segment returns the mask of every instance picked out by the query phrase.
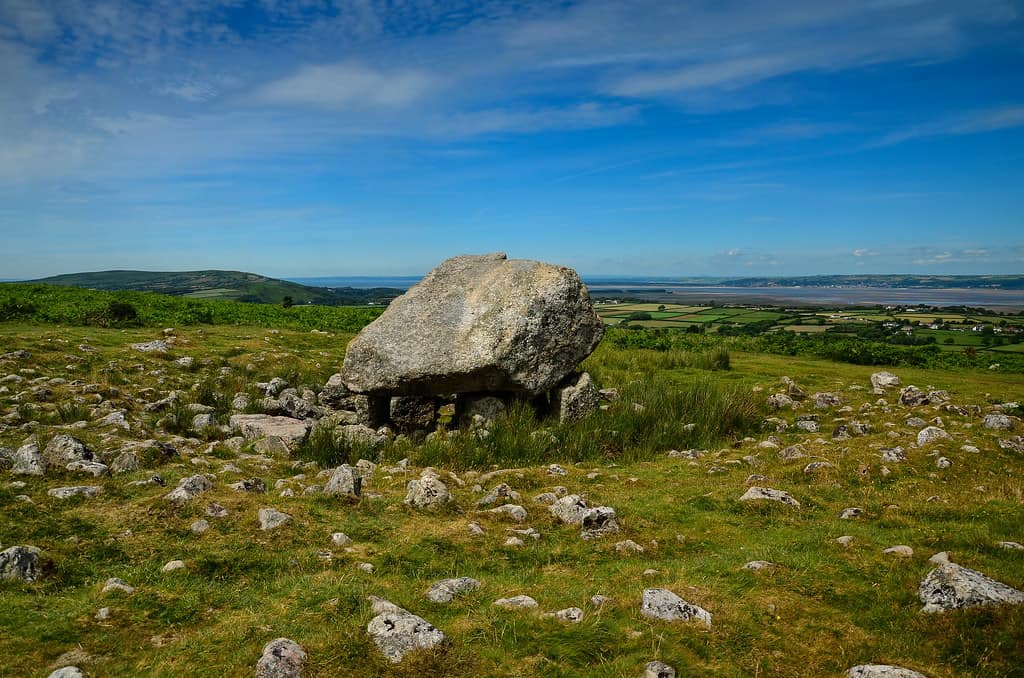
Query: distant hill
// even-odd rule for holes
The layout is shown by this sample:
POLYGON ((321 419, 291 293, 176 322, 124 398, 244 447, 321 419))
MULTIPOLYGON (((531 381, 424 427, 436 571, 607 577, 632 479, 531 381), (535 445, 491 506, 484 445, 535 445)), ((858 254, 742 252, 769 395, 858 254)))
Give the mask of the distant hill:
POLYGON ((26 282, 109 291, 122 290, 145 291, 194 298, 231 300, 256 303, 280 304, 289 296, 295 305, 315 304, 327 306, 385 304, 404 292, 394 288, 376 288, 364 289, 348 287, 330 288, 314 287, 246 272, 214 270, 174 272, 161 272, 114 270, 59 275, 26 282))
POLYGON ((654 277, 650 278, 630 277, 600 277, 586 278, 587 286, 600 288, 615 285, 627 286, 640 284, 705 287, 714 286, 743 288, 756 287, 856 287, 918 289, 971 289, 1024 290, 1024 275, 959 275, 864 274, 860 275, 828 275, 777 277, 745 277, 739 278, 717 277, 654 277))

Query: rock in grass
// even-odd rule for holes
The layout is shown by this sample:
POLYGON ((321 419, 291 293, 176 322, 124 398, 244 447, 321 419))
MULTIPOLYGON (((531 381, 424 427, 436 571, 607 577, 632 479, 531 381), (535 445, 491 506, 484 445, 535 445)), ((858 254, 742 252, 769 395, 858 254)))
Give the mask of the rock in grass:
POLYGON ((933 557, 932 562, 937 562, 938 566, 926 575, 919 586, 918 595, 924 605, 922 612, 932 613, 970 607, 1006 604, 1024 604, 1024 592, 992 579, 974 570, 955 564, 942 557, 933 557))
POLYGON ((48 468, 59 469, 64 468, 71 462, 94 460, 94 454, 79 440, 69 435, 63 434, 58 434, 49 441, 42 453, 43 458, 48 468))
POLYGON ((85 473, 97 477, 109 475, 110 469, 104 464, 97 461, 79 460, 67 463, 66 470, 73 472, 85 473))
POLYGON ((171 560, 164 565, 161 570, 163 573, 167 573, 175 571, 181 569, 185 569, 185 563, 180 560, 171 560))
POLYGON ((478 580, 468 577, 460 577, 442 580, 434 583, 431 587, 427 594, 427 598, 433 602, 440 603, 450 603, 456 596, 473 591, 479 588, 481 584, 478 580))
POLYGON ((925 675, 913 670, 891 665, 868 664, 853 667, 846 672, 847 678, 928 678, 925 675))
POLYGON ((116 592, 121 592, 129 595, 135 592, 135 588, 129 585, 119 578, 109 578, 105 583, 102 589, 102 593, 116 592))
POLYGON ((202 475, 194 475, 180 480, 177 487, 164 497, 168 501, 178 506, 182 505, 193 499, 197 496, 212 489, 212 482, 206 477, 202 475))
POLYGON ((49 674, 48 678, 85 678, 83 673, 77 666, 67 666, 58 669, 49 674))
POLYGON ((38 445, 33 438, 24 444, 15 452, 12 462, 12 466, 11 473, 17 475, 28 475, 43 476, 45 469, 45 461, 40 452, 38 445))
POLYGON ((579 495, 571 494, 563 497, 552 504, 550 508, 550 513, 563 522, 570 525, 582 525, 583 516, 589 508, 586 501, 579 495))
POLYGON ((541 616, 545 618, 555 619, 571 623, 579 623, 583 618, 583 610, 578 607, 569 607, 555 612, 545 613, 541 616))
POLYGON ((102 492, 102 488, 98 486, 69 486, 49 489, 47 495, 62 499, 68 499, 76 496, 93 497, 102 492))
POLYGON ((644 589, 640 612, 644 616, 669 621, 700 621, 710 630, 712 616, 707 610, 687 602, 669 590, 658 588, 644 589))
POLYGON ((268 642, 263 649, 262 655, 257 663, 255 673, 256 678, 301 678, 307 655, 303 648, 296 642, 284 637, 268 642))
POLYGON ((581 521, 581 537, 586 540, 599 538, 605 535, 616 533, 620 530, 616 512, 612 507, 601 506, 588 509, 583 513, 581 521))
POLYGON ((229 425, 232 430, 237 431, 248 440, 255 440, 272 436, 276 436, 287 442, 291 446, 299 444, 307 435, 309 427, 305 421, 288 417, 256 414, 235 414, 230 417, 229 425))
POLYGON ((481 499, 477 503, 477 508, 483 508, 495 504, 499 501, 507 501, 516 502, 521 499, 520 494, 512 489, 507 483, 500 483, 493 488, 481 499))
POLYGON ((603 322, 594 310, 587 292, 574 270, 534 261, 509 259, 502 253, 458 257, 447 259, 410 290, 393 301, 385 312, 348 344, 342 371, 345 384, 354 393, 414 395, 484 392, 515 392, 538 396, 554 387, 596 348, 604 332, 603 322))
POLYGON ((751 561, 744 564, 743 569, 754 571, 758 571, 775 567, 773 562, 762 560, 754 560, 756 561, 751 561))
POLYGON ((1000 541, 996 544, 1001 548, 1012 550, 1024 550, 1024 545, 1017 542, 1009 541, 1000 541))
POLYGON ((873 389, 882 389, 899 386, 901 385, 901 379, 896 375, 887 371, 873 373, 870 378, 873 389))
POLYGON ((445 640, 445 635, 426 620, 388 602, 379 599, 374 602, 374 611, 379 613, 368 623, 367 632, 384 656, 393 663, 400 663, 407 653, 417 650, 434 648, 445 640))
POLYGON ((738 500, 747 502, 754 501, 769 501, 778 502, 796 508, 800 508, 800 503, 784 491, 755 486, 751 486, 738 500))
POLYGON ((898 545, 890 547, 883 550, 882 553, 888 555, 893 555, 904 558, 908 558, 913 556, 914 552, 911 547, 904 545, 898 545))
POLYGON ((35 581, 41 576, 40 557, 41 550, 35 546, 17 545, 0 552, 0 580, 17 580, 31 583, 35 581))
POLYGON ((258 517, 260 525, 260 529, 265 531, 275 529, 289 522, 292 518, 291 516, 272 508, 261 508, 258 512, 258 517))
POLYGON ((951 436, 943 429, 936 426, 928 426, 920 431, 917 436, 917 446, 922 447, 935 442, 946 440, 951 440, 951 436))
POLYGON ((257 493, 261 494, 266 493, 267 489, 266 484, 261 478, 255 477, 229 484, 229 488, 239 491, 250 493, 257 493))
POLYGON ((671 666, 660 661, 652 661, 645 664, 644 678, 676 678, 676 670, 671 666))
POLYGON ((538 605, 536 600, 529 596, 525 595, 517 595, 506 598, 500 598, 494 601, 493 605, 500 607, 517 609, 536 608, 538 605))
POLYGON ((434 509, 450 502, 452 498, 446 486, 435 473, 424 471, 419 480, 410 480, 407 486, 407 494, 404 500, 405 504, 418 509, 434 509))
POLYGON ((1013 422, 1012 418, 1004 414, 988 414, 983 418, 982 426, 987 429, 996 430, 1013 430, 1013 422))
POLYGON ((525 508, 519 505, 511 504, 505 504, 489 510, 485 512, 495 515, 505 517, 516 522, 523 522, 528 518, 528 514, 525 508))
POLYGON ((597 411, 600 398, 598 390, 589 374, 585 372, 577 377, 570 376, 566 379, 567 383, 553 392, 553 407, 559 414, 560 422, 570 422, 582 419, 597 411))

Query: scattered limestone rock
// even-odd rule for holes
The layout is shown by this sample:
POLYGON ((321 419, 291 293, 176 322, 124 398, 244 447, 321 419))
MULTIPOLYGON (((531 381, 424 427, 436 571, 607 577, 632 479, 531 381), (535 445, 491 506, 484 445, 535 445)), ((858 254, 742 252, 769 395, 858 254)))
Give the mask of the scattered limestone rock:
POLYGON ((503 505, 489 510, 486 512, 495 515, 506 517, 516 522, 524 522, 528 516, 526 509, 520 505, 508 504, 503 505))
POLYGON ((501 501, 507 501, 516 502, 521 499, 520 494, 512 489, 507 483, 501 483, 496 486, 481 499, 477 503, 477 508, 483 508, 501 501))
POLYGON ((992 579, 979 572, 953 563, 943 554, 938 554, 931 559, 939 565, 927 574, 919 586, 918 594, 920 599, 924 604, 923 612, 933 613, 968 607, 1004 604, 1024 604, 1024 592, 992 579))
POLYGON ((255 477, 246 479, 229 484, 230 488, 238 491, 261 494, 266 493, 267 489, 266 484, 261 478, 255 477))
POLYGON ((869 664, 855 666, 848 670, 846 674, 846 678, 927 678, 927 676, 916 671, 896 666, 890 665, 869 664))
POLYGON ((584 514, 589 508, 586 502, 580 495, 571 494, 563 497, 554 502, 550 508, 550 513, 563 522, 570 525, 582 525, 584 514))
POLYGON ((586 539, 595 539, 610 534, 617 533, 620 529, 616 512, 612 507, 600 506, 588 509, 583 513, 581 521, 581 538, 586 539))
POLYGON ((913 385, 909 385, 901 390, 899 398, 901 404, 910 407, 928 404, 930 402, 926 394, 920 389, 913 385))
POLYGON ((131 349, 142 352, 153 352, 164 353, 170 350, 171 346, 166 340, 154 340, 154 341, 130 344, 131 349))
POLYGON ((285 441, 291 446, 299 445, 305 438, 309 430, 306 421, 280 416, 274 416, 262 414, 233 414, 229 420, 229 426, 233 431, 237 431, 248 440, 255 440, 272 436, 276 436, 285 441))
POLYGON ((1024 545, 1017 542, 1009 541, 1001 541, 996 544, 1001 548, 1015 550, 1024 550, 1024 545))
POLYGON ((377 600, 374 604, 374 612, 379 613, 368 623, 367 632, 385 657, 394 663, 400 663, 406 654, 415 650, 430 649, 445 641, 445 635, 424 619, 387 601, 377 600))
POLYGON ((686 621, 696 620, 702 622, 709 630, 711 627, 711 614, 703 608, 687 602, 669 590, 658 588, 644 589, 640 612, 644 616, 669 621, 681 620, 686 621))
POLYGON ((584 613, 582 609, 578 607, 571 607, 553 612, 543 614, 541 617, 555 619, 571 623, 579 623, 583 618, 584 613))
POLYGON ((917 436, 917 446, 922 447, 938 441, 951 440, 951 436, 943 429, 936 426, 928 426, 920 431, 917 436))
POLYGON ((884 554, 897 556, 903 558, 907 558, 912 557, 914 552, 911 547, 904 545, 896 545, 885 549, 881 552, 884 554))
POLYGON ((845 547, 851 546, 855 539, 852 535, 844 535, 836 538, 836 542, 845 547))
POLYGON ((208 521, 204 519, 199 520, 195 521, 190 525, 190 529, 192 533, 196 535, 200 535, 207 531, 210 525, 208 521))
POLYGON ((842 398, 839 393, 831 392, 817 392, 812 395, 813 404, 816 409, 825 409, 835 407, 842 405, 842 398))
POLYGON ((76 666, 66 666, 56 670, 49 674, 48 678, 84 678, 83 672, 76 666))
POLYGON ((352 543, 352 539, 344 533, 340 532, 336 532, 331 534, 331 541, 334 546, 342 547, 348 545, 352 543))
POLYGON ((518 595, 507 598, 500 598, 494 601, 494 605, 499 607, 519 609, 532 608, 536 608, 538 605, 537 601, 531 597, 526 595, 518 595))
POLYGON ((996 430, 1012 430, 1014 425, 1013 419, 1009 416, 1005 414, 988 414, 983 418, 982 426, 987 429, 996 430))
POLYGON ((357 498, 360 496, 362 488, 362 475, 358 469, 347 464, 343 464, 332 471, 330 477, 324 487, 323 494, 330 496, 344 496, 357 498))
POLYGON ((453 499, 446 486, 435 473, 425 470, 418 480, 410 480, 407 486, 407 493, 403 503, 418 509, 434 509, 449 503, 453 499))
POLYGON ((165 499, 178 506, 182 505, 190 501, 200 494, 204 493, 212 489, 212 482, 206 476, 200 475, 194 475, 180 480, 177 487, 165 496, 165 499))
POLYGON ((898 463, 906 460, 906 456, 902 447, 897 447, 893 448, 884 448, 880 450, 881 454, 881 461, 889 463, 898 463))
POLYGON ((18 448, 13 458, 11 472, 16 475, 28 475, 43 476, 45 468, 45 462, 43 457, 40 452, 38 445, 33 438, 18 448))
POLYGON ((0 553, 0 580, 17 580, 31 583, 35 581, 41 576, 40 557, 41 550, 33 546, 19 545, 8 548, 0 553))
POLYGON ((68 499, 76 496, 93 497, 102 492, 102 488, 98 486, 69 486, 49 489, 47 495, 60 499, 68 499))
POLYGON ((643 553, 644 549, 643 547, 632 540, 627 539, 616 543, 615 548, 616 552, 620 554, 627 555, 638 553, 643 553))
POLYGON ((676 678, 677 672, 672 666, 660 661, 652 661, 645 664, 644 678, 676 678))
POLYGON ((561 423, 580 420, 588 416, 597 410, 600 398, 598 390, 589 374, 585 372, 574 379, 570 377, 567 384, 555 390, 553 396, 553 406, 558 413, 561 423))
POLYGON ((758 571, 771 568, 775 566, 775 564, 769 561, 761 560, 754 560, 744 564, 743 569, 754 571, 758 571))
POLYGON ((843 509, 839 516, 840 519, 852 519, 861 517, 863 514, 863 509, 858 507, 849 507, 843 509))
POLYGON ((67 434, 58 434, 51 439, 42 453, 47 468, 58 469, 65 468, 69 463, 93 460, 94 455, 81 441, 67 434))
POLYGON ((307 655, 303 648, 297 643, 284 637, 268 642, 263 649, 262 655, 257 663, 255 673, 256 678, 301 678, 307 655))
POLYGON ((132 451, 124 451, 116 457, 111 464, 110 469, 114 474, 119 474, 133 472, 139 470, 141 466, 139 459, 136 453, 132 451))
POLYGON ((815 461, 807 464, 803 470, 804 474, 811 474, 835 468, 832 464, 826 461, 815 461))
POLYGON ((129 585, 119 578, 109 578, 105 583, 101 591, 102 593, 117 592, 121 592, 129 595, 135 592, 135 588, 129 585))
POLYGON ((901 379, 896 375, 887 371, 873 373, 870 378, 873 389, 878 390, 900 386, 901 384, 901 379))
POLYGON ((427 598, 433 602, 440 603, 450 603, 456 596, 476 590, 482 585, 478 580, 468 577, 459 577, 442 580, 434 583, 431 587, 427 594, 427 598))
POLYGON ((277 528, 291 521, 292 517, 289 515, 272 508, 261 508, 258 512, 258 517, 260 525, 260 529, 265 531, 277 528))
POLYGON ((560 465, 556 463, 552 463, 546 467, 546 474, 553 476, 563 476, 568 474, 568 471, 560 465))
POLYGON ((951 460, 943 456, 941 456, 936 459, 936 467, 939 469, 945 469, 949 468, 954 464, 951 460))
POLYGON ((787 409, 795 409, 798 405, 789 395, 782 393, 777 393, 768 397, 767 402, 769 408, 773 410, 787 409))
POLYGON ((782 503, 795 508, 800 508, 800 503, 791 496, 787 492, 764 487, 752 486, 739 498, 739 501, 749 502, 750 501, 770 501, 782 503))
POLYGON ((162 567, 161 571, 165 573, 173 572, 174 571, 185 568, 185 563, 180 560, 172 560, 167 563, 162 567))

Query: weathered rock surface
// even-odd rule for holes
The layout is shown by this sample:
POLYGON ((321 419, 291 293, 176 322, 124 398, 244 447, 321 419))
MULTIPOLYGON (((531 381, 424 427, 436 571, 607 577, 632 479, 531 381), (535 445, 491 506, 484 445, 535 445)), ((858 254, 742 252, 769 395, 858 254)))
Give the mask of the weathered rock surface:
POLYGON ((536 608, 538 605, 535 599, 526 595, 518 595, 505 598, 500 598, 494 601, 495 606, 507 608, 520 609, 536 608))
POLYGON ((256 666, 255 674, 256 678, 301 678, 303 669, 307 656, 303 648, 297 643, 287 638, 282 637, 267 643, 256 666))
POLYGON ((847 678, 927 678, 927 676, 916 671, 896 666, 889 665, 869 664, 856 666, 848 670, 846 674, 847 678))
POLYGON ((420 509, 432 509, 447 504, 452 498, 445 484, 434 474, 425 471, 418 480, 410 480, 407 486, 407 494, 404 500, 404 504, 420 509))
POLYGON ((899 386, 901 385, 901 379, 896 375, 886 371, 873 373, 870 378, 873 389, 882 389, 899 386))
POLYGON ((590 415, 598 409, 600 396, 596 386, 588 373, 584 372, 574 379, 570 377, 567 384, 555 390, 553 396, 554 409, 558 412, 561 422, 576 421, 590 415))
POLYGON ((264 531, 275 529, 291 521, 292 517, 289 515, 272 508, 261 508, 258 512, 258 517, 260 525, 260 529, 264 531))
POLYGON ((693 620, 702 622, 707 628, 711 627, 711 615, 707 610, 687 602, 674 593, 666 589, 656 588, 644 589, 640 612, 644 616, 669 621, 689 621, 693 620))
POLYGON ((0 580, 18 580, 26 582, 33 582, 40 576, 41 572, 39 555, 41 550, 33 546, 17 545, 0 552, 0 580))
POLYGON ((62 469, 72 462, 93 460, 94 455, 81 441, 69 435, 59 434, 52 438, 43 451, 42 455, 48 469, 62 469))
POLYGON ((596 539, 606 535, 618 532, 620 528, 616 512, 613 508, 606 506, 601 506, 588 509, 581 515, 582 539, 596 539))
POLYGON ((936 426, 928 426, 920 431, 917 436, 917 442, 918 446, 924 446, 938 441, 947 440, 951 440, 951 436, 943 429, 936 426))
POLYGON ((982 426, 987 429, 996 430, 1012 430, 1014 424, 1013 420, 1010 416, 1003 414, 988 414, 983 418, 982 426))
POLYGON ((918 595, 924 606, 921 612, 942 612, 960 608, 1004 604, 1024 604, 1024 592, 992 579, 974 570, 955 564, 942 557, 933 557, 933 561, 939 562, 938 566, 926 575, 919 586, 918 595))
POLYGON ((44 474, 45 468, 45 462, 37 444, 34 440, 30 440, 17 449, 13 458, 11 472, 16 475, 35 475, 40 476, 44 474))
POLYGON ((230 417, 229 424, 230 428, 242 434, 246 439, 254 440, 271 436, 277 436, 292 445, 297 445, 306 437, 309 427, 306 422, 288 417, 253 414, 235 414, 230 417))
POLYGON ((434 583, 431 587, 427 594, 427 598, 433 602, 440 603, 449 603, 458 595, 473 591, 479 588, 481 584, 478 580, 468 577, 460 577, 442 580, 434 583))
POLYGON ((356 393, 406 395, 431 395, 472 392, 513 392, 538 395, 554 387, 595 349, 603 334, 603 321, 596 315, 585 287, 572 269, 526 260, 507 259, 504 254, 453 257, 442 263, 405 294, 394 300, 385 312, 349 343, 342 372, 345 385, 356 393))
POLYGON ((400 663, 407 653, 421 649, 431 649, 445 640, 445 635, 426 620, 386 601, 375 601, 373 611, 379 613, 368 623, 367 632, 385 657, 394 663, 400 663))
POLYGON ((577 526, 582 525, 584 514, 590 509, 585 500, 579 495, 572 494, 561 498, 552 504, 549 510, 553 515, 564 523, 577 526))
POLYGON ((331 496, 340 496, 359 497, 362 489, 362 476, 358 469, 346 464, 344 464, 334 469, 323 490, 323 494, 331 496))
POLYGON ((660 661, 652 661, 645 664, 644 678, 676 678, 676 670, 671 666, 660 661))
POLYGON ((60 499, 66 499, 77 496, 92 497, 102 492, 102 488, 98 486, 69 486, 49 489, 47 495, 60 499))
POLYGON ((194 475, 180 480, 178 486, 164 497, 165 499, 176 505, 181 505, 193 499, 197 496, 212 489, 212 483, 209 479, 202 475, 194 475))
POLYGON ((782 503, 796 508, 800 508, 800 503, 785 491, 755 486, 751 486, 739 499, 739 501, 772 501, 782 503))

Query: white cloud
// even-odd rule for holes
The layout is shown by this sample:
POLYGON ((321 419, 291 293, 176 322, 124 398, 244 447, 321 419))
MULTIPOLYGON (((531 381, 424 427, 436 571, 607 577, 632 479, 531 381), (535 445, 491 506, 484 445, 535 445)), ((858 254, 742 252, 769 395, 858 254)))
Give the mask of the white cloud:
POLYGON ((966 135, 996 131, 1024 126, 1024 107, 1015 105, 982 110, 943 119, 892 132, 873 143, 872 146, 887 146, 915 139, 939 136, 951 136, 966 135))
POLYGON ((866 248, 859 248, 852 251, 852 255, 859 258, 864 257, 878 256, 879 253, 866 248))
POLYGON ((333 109, 370 108, 376 107, 397 108, 409 105, 443 88, 443 80, 422 70, 404 69, 387 70, 372 68, 353 61, 332 64, 303 66, 293 75, 269 83, 259 88, 254 95, 254 100, 262 104, 306 106, 333 109))

